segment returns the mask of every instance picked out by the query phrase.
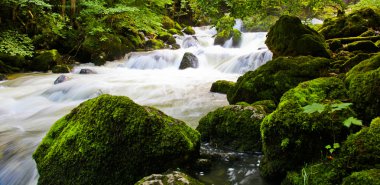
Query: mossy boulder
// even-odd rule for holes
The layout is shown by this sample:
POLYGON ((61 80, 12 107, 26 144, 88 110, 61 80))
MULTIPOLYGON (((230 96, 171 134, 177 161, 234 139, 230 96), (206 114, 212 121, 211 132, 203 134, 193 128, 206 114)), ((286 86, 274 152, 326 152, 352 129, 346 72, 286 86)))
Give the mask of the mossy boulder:
POLYGON ((266 112, 264 106, 256 105, 257 106, 231 105, 225 107, 219 108, 214 111, 209 113, 204 117, 200 120, 197 129, 200 133, 203 141, 209 142, 213 145, 220 147, 225 147, 240 151, 261 151, 261 145, 260 126, 261 122, 266 115, 266 112))
POLYGON ((348 98, 346 89, 342 80, 334 77, 329 78, 320 78, 301 83, 296 87, 286 92, 282 97, 277 109, 266 117, 261 124, 261 132, 263 143, 263 147, 264 157, 260 166, 261 175, 266 178, 280 180, 285 177, 287 171, 296 170, 300 169, 304 164, 320 159, 321 153, 327 145, 342 141, 348 136, 348 129, 341 123, 346 119, 356 114, 349 108, 332 111, 329 107, 341 104, 341 100, 345 100, 348 98), (307 112, 305 107, 316 107, 316 103, 319 111, 307 112))
POLYGON ((63 64, 64 65, 57 65, 52 68, 52 72, 55 73, 70 73, 70 72, 72 68, 71 66, 63 64))
POLYGON ((234 86, 235 82, 228 81, 224 80, 219 80, 213 83, 212 84, 210 91, 213 92, 221 93, 223 94, 227 94, 227 93, 230 89, 230 88, 234 86))
POLYGON ((5 63, 1 60, 0 61, 0 73, 4 73, 7 74, 17 72, 20 70, 19 68, 11 66, 5 63))
POLYGON ((360 53, 358 54, 344 62, 340 67, 340 72, 347 72, 353 68, 355 66, 361 62, 372 57, 372 54, 364 53, 360 53))
POLYGON ((200 134, 181 121, 170 117, 155 108, 141 106, 135 103, 127 97, 106 95, 102 95, 96 98, 91 99, 81 104, 55 123, 39 145, 33 156, 36 162, 39 175, 38 184, 133 184, 145 176, 155 173, 161 173, 171 168, 177 168, 191 161, 199 155, 200 141, 200 134))
POLYGON ((365 41, 358 41, 351 43, 347 44, 344 48, 346 50, 351 52, 356 51, 360 51, 366 53, 374 53, 379 51, 379 49, 373 42, 368 40, 363 40, 365 41))
POLYGON ((155 174, 145 177, 136 183, 134 184, 137 185, 155 185, 153 184, 162 185, 204 185, 204 184, 197 180, 181 172, 177 171, 173 171, 173 172, 162 174, 155 174))
POLYGON ((359 185, 363 184, 368 185, 380 185, 380 169, 372 169, 370 170, 366 170, 352 173, 352 174, 344 179, 342 185, 359 185))
MULTIPOLYGON (((119 59, 123 57, 126 53, 132 49, 134 49, 133 42, 129 40, 124 36, 113 34, 106 33, 99 35, 87 36, 84 41, 78 55, 78 59, 82 62, 91 62, 97 65, 103 65, 106 61, 110 61, 119 59)), ((138 39, 140 38, 132 36, 137 40, 134 42, 139 42, 138 39)))
POLYGON ((359 118, 367 122, 380 115, 380 98, 379 94, 380 90, 380 54, 379 54, 371 58, 363 61, 347 73, 346 83, 348 84, 349 92, 349 96, 352 100, 355 110, 358 114, 359 118))
POLYGON ((53 50, 40 51, 36 57, 34 58, 31 66, 31 70, 36 71, 47 71, 51 69, 56 65, 61 62, 61 56, 57 50, 53 49, 53 50))
POLYGON ((300 185, 305 183, 308 184, 343 184, 366 184, 375 182, 379 182, 380 150, 380 118, 375 118, 369 127, 365 127, 357 133, 350 135, 347 140, 343 144, 342 148, 337 156, 330 161, 325 161, 315 164, 305 166, 302 170, 302 172, 289 172, 282 184, 286 185, 289 184, 300 185))
POLYGON ((162 40, 156 39, 151 39, 147 41, 146 40, 145 47, 148 50, 152 50, 163 49, 165 46, 164 42, 162 40))
POLYGON ((172 34, 165 32, 161 32, 160 34, 159 32, 158 39, 159 39, 166 43, 167 44, 171 45, 176 43, 176 41, 172 34))
POLYGON ((252 106, 259 105, 264 106, 266 111, 266 112, 270 113, 274 111, 277 107, 277 106, 273 100, 259 100, 261 101, 257 101, 251 104, 252 106))
POLYGON ((171 18, 167 16, 163 16, 162 19, 162 24, 163 28, 168 29, 176 28, 175 27, 175 23, 171 18))
POLYGON ((232 46, 234 47, 238 47, 241 41, 241 33, 240 31, 236 29, 232 29, 232 30, 227 29, 219 32, 217 34, 214 41, 214 45, 221 45, 223 46, 228 40, 232 38, 232 46))
POLYGON ((291 57, 280 57, 268 62, 256 70, 254 71, 249 71, 239 78, 236 83, 227 94, 227 97, 230 104, 234 104, 241 101, 249 103, 252 103, 259 100, 272 100, 278 103, 282 95, 288 90, 296 86, 301 82, 327 75, 329 66, 331 62, 331 60, 325 58, 308 56, 291 57))
POLYGON ((195 33, 194 29, 190 26, 189 26, 185 27, 186 28, 182 31, 186 34, 189 35, 194 35, 195 33))
POLYGON ((196 56, 193 54, 189 52, 186 52, 183 57, 180 64, 179 69, 196 68, 198 68, 199 64, 199 60, 198 60, 197 56, 196 56))
POLYGON ((274 58, 281 56, 292 56, 309 55, 313 56, 330 58, 329 50, 327 49, 327 45, 322 35, 319 34, 319 33, 307 26, 302 24, 300 19, 296 17, 284 15, 271 27, 267 35, 267 38, 265 42, 269 49, 272 51, 274 58))
POLYGON ((376 13, 373 9, 369 8, 363 8, 352 13, 348 15, 340 16, 334 18, 330 18, 325 20, 322 27, 319 32, 327 39, 336 38, 349 37, 353 37, 358 36, 364 33, 370 28, 375 29, 380 27, 380 14, 376 13))

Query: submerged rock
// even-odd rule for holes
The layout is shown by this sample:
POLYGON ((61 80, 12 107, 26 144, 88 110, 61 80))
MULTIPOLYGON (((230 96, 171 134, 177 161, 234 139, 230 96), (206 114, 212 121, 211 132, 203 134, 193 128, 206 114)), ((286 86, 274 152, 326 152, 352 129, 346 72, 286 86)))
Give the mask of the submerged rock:
POLYGON ((284 15, 271 27, 267 35, 267 38, 265 42, 268 47, 272 52, 274 57, 285 56, 292 56, 309 55, 313 56, 330 58, 329 52, 327 48, 327 45, 322 35, 319 34, 319 33, 307 26, 302 24, 300 19, 296 17, 284 15))
POLYGON ((228 81, 224 80, 219 80, 213 83, 212 84, 210 91, 213 92, 221 93, 223 94, 227 94, 227 93, 230 89, 230 88, 234 86, 235 82, 228 81))
POLYGON ((374 118, 380 115, 380 57, 380 53, 368 59, 363 61, 350 70, 346 75, 346 84, 348 84, 349 92, 349 96, 352 100, 355 111, 358 113, 359 118, 364 120, 368 122, 374 118))
POLYGON ((186 52, 183 57, 180 64, 179 69, 194 68, 198 68, 199 64, 198 58, 193 54, 189 52, 186 52))
POLYGON ((243 102, 252 103, 261 100, 273 100, 277 103, 282 95, 288 90, 296 86, 301 82, 327 75, 327 73, 331 60, 324 58, 305 56, 298 56, 300 57, 287 58, 281 57, 268 62, 256 70, 254 71, 249 71, 239 78, 236 83, 227 94, 227 97, 230 104, 234 104, 238 102, 243 102))
POLYGON ((296 170, 300 169, 305 163, 320 159, 321 153, 327 145, 342 141, 347 138, 348 130, 342 123, 345 119, 355 115, 353 111, 349 108, 341 109, 332 111, 332 106, 341 104, 341 100, 347 99, 347 90, 345 89, 343 81, 337 78, 332 77, 330 78, 321 78, 301 83, 296 87, 286 92, 282 97, 277 109, 266 117, 261 124, 261 134, 263 142, 263 148, 264 156, 260 168, 261 175, 267 178, 280 180, 285 177, 287 171, 296 170), (306 106, 319 107, 318 111, 308 113, 305 108, 306 106))
POLYGON ((215 146, 231 148, 235 150, 242 151, 247 151, 254 152, 261 151, 261 145, 260 126, 261 122, 266 115, 265 108, 259 105, 254 106, 234 105, 223 107, 209 113, 204 117, 200 120, 197 129, 201 134, 202 140, 210 143, 215 146))
POLYGON ((61 83, 62 83, 69 80, 70 78, 64 75, 60 75, 54 82, 55 85, 61 83))
POLYGON ((134 184, 137 185, 204 185, 204 184, 193 178, 181 172, 175 171, 172 172, 163 174, 155 174, 145 177, 136 183, 134 184))
POLYGON ((347 140, 343 144, 342 148, 338 155, 333 160, 306 166, 303 168, 303 172, 290 172, 282 184, 361 184, 379 184, 380 175, 378 167, 380 164, 380 118, 375 118, 369 127, 365 127, 357 133, 350 135, 347 140), (314 174, 308 176, 305 178, 304 174, 314 174))
POLYGON ((79 73, 80 74, 96 74, 96 72, 90 69, 88 69, 84 68, 86 69, 81 69, 79 73))
POLYGON ((33 156, 36 162, 39 175, 39 184, 133 184, 143 177, 153 173, 161 173, 171 168, 177 168, 190 162, 199 155, 200 139, 200 134, 181 121, 168 116, 154 108, 141 106, 135 103, 127 97, 106 95, 102 95, 96 98, 91 99, 81 104, 55 123, 39 145, 33 156))

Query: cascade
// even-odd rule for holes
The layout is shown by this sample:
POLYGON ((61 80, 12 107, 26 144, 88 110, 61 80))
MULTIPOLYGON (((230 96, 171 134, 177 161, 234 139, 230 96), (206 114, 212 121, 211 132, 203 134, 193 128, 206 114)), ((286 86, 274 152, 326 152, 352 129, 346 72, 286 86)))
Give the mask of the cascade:
MULTIPOLYGON (((236 81, 239 76, 250 70, 254 70, 272 58, 272 54, 264 44, 266 33, 242 33, 242 42, 240 48, 232 48, 213 45, 216 29, 208 27, 197 27, 195 35, 176 36, 176 40, 182 49, 174 50, 165 49, 147 52, 137 52, 128 54, 121 60, 110 62, 103 66, 95 66, 91 64, 83 64, 74 68, 72 72, 66 75, 69 80, 55 85, 52 83, 61 75, 48 73, 29 73, 13 80, 4 81, 0 82, 0 184, 14 185, 37 184, 38 174, 35 163, 32 158, 32 154, 52 124, 82 102, 103 93, 128 96, 136 102, 143 105, 154 106, 169 115, 187 122, 191 127, 195 128, 199 119, 209 112, 219 107, 228 105, 225 95, 209 92, 212 83, 218 80, 225 80, 236 81), (199 68, 193 69, 177 70, 185 52, 192 52, 199 59, 199 68), (79 74, 80 69, 92 69, 97 74, 79 74)), ((236 28, 241 29, 242 25, 237 24, 236 28)))

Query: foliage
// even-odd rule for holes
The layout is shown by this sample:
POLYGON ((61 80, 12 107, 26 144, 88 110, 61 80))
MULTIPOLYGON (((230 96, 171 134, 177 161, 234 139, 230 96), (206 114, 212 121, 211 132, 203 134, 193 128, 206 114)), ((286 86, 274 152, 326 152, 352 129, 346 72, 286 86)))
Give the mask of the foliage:
POLYGON ((360 0, 359 2, 350 6, 349 7, 353 10, 357 10, 367 7, 380 9, 380 4, 378 0, 360 0))
POLYGON ((0 53, 9 54, 7 55, 16 56, 30 57, 33 55, 33 51, 34 47, 32 44, 32 40, 25 34, 21 34, 16 31, 10 30, 8 30, 0 33, 0 53))

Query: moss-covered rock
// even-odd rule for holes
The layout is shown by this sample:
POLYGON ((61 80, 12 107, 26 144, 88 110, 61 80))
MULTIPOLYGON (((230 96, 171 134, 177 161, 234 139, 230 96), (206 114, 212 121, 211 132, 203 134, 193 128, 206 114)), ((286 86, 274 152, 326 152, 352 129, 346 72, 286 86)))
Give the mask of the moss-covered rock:
MULTIPOLYGON (((90 36, 86 37, 84 41, 80 50, 80 55, 78 56, 81 62, 91 62, 97 65, 103 65, 106 61, 110 61, 122 58, 127 52, 134 48, 133 44, 127 38, 120 35, 112 34, 106 34, 90 36)), ((138 39, 138 36, 133 38, 138 39)), ((137 39, 136 42, 140 42, 137 39)))
POLYGON ((375 30, 371 28, 368 29, 368 30, 360 35, 360 37, 363 37, 376 36, 377 34, 375 30))
POLYGON ((267 109, 265 109, 267 113, 270 113, 274 111, 277 107, 274 101, 272 100, 259 100, 261 101, 257 101, 251 104, 252 106, 259 105, 263 106, 267 109))
POLYGON ((302 172, 289 172, 282 184, 286 185, 316 184, 343 184, 352 184, 365 184, 373 182, 372 180, 376 180, 378 183, 380 160, 380 118, 376 118, 372 122, 370 127, 364 127, 362 130, 355 134, 350 135, 347 140, 343 144, 342 150, 340 151, 338 156, 330 161, 325 161, 317 164, 305 166, 302 170, 302 172))
POLYGON ((349 96, 354 104, 354 109, 358 114, 359 118, 367 122, 380 115, 380 98, 379 94, 380 90, 380 54, 379 54, 371 58, 363 61, 347 73, 347 77, 346 82, 349 88, 349 96))
POLYGON ((34 58, 31 66, 31 70, 36 71, 47 71, 51 69, 56 65, 61 62, 61 56, 57 50, 53 49, 53 50, 40 51, 38 55, 34 58))
POLYGON ((162 49, 166 46, 165 45, 162 40, 155 39, 151 39, 147 41, 146 40, 145 46, 147 50, 153 50, 162 49))
POLYGON ((379 40, 377 41, 376 41, 375 45, 380 48, 380 40, 379 40))
POLYGON ((20 69, 16 67, 10 66, 5 63, 1 60, 0 61, 0 73, 3 73, 7 74, 11 73, 18 72, 20 69))
POLYGON ((153 184, 162 185, 204 185, 204 184, 193 178, 181 172, 175 171, 172 172, 163 174, 155 174, 145 177, 136 183, 134 184, 137 185, 155 185, 153 184))
POLYGON ((244 102, 252 103, 259 100, 274 100, 277 104, 284 92, 296 86, 301 82, 327 75, 329 66, 331 62, 329 59, 309 56, 300 56, 291 58, 281 57, 268 62, 256 70, 254 71, 249 71, 239 78, 236 83, 227 94, 228 102, 232 104, 243 101, 244 102))
POLYGON ((212 84, 210 91, 213 92, 221 93, 223 94, 227 94, 227 93, 230 89, 230 88, 234 86, 235 82, 223 80, 219 80, 213 83, 212 84))
POLYGON ((198 68, 199 64, 198 57, 193 54, 189 52, 186 52, 183 57, 180 64, 179 69, 194 68, 198 68))
POLYGON ((376 29, 376 28, 380 27, 380 15, 373 10, 369 8, 364 8, 350 14, 346 16, 339 16, 334 18, 326 19, 323 24, 322 28, 320 29, 320 33, 327 39, 335 38, 348 37, 358 36, 364 33, 370 28, 376 29))
POLYGON ((223 107, 209 113, 204 117, 200 120, 197 129, 201 134, 202 140, 210 143, 219 147, 226 147, 234 149, 240 151, 261 151, 261 145, 260 126, 261 122, 266 115, 265 108, 259 105, 254 106, 234 105, 223 107))
POLYGON ((371 53, 378 52, 379 50, 379 49, 373 42, 368 40, 363 40, 365 41, 358 41, 348 44, 344 47, 344 49, 351 52, 355 51, 359 51, 367 53, 371 53))
POLYGON ((63 64, 64 65, 57 65, 52 68, 52 72, 55 73, 70 73, 70 72, 72 68, 71 66, 63 64))
POLYGON ((352 174, 344 179, 342 185, 363 185, 361 184, 370 185, 380 185, 380 169, 372 169, 370 170, 366 170, 352 173, 352 174))
POLYGON ((133 184, 143 177, 153 173, 161 173, 171 168, 176 168, 189 162, 199 154, 200 136, 198 132, 190 128, 183 122, 170 117, 155 108, 139 106, 127 97, 106 95, 102 95, 96 98, 89 100, 81 104, 55 123, 39 145, 33 156, 37 164, 39 175, 39 184, 133 184))
POLYGON ((327 42, 331 51, 335 52, 343 48, 343 45, 340 40, 336 39, 332 39, 328 41, 327 42))
POLYGON ((344 62, 340 67, 340 72, 348 72, 350 70, 355 66, 361 62, 367 59, 368 59, 373 55, 371 54, 364 53, 360 53, 358 54, 344 62))
POLYGON ((190 26, 189 26, 185 27, 186 28, 182 31, 186 34, 189 35, 194 35, 195 33, 194 29, 190 26))
POLYGON ((232 46, 234 47, 238 47, 241 41, 241 33, 240 31, 236 29, 232 29, 232 30, 227 29, 219 32, 217 34, 214 41, 214 45, 222 45, 222 47, 225 43, 227 41, 232 38, 232 46))
POLYGON ((171 18, 167 16, 163 16, 162 19, 162 24, 163 28, 168 29, 176 28, 175 27, 175 23, 171 18))
POLYGON ((176 41, 172 34, 164 32, 160 32, 162 33, 159 33, 158 38, 159 39, 166 43, 167 44, 171 45, 176 43, 176 41))
POLYGON ((320 159, 321 153, 327 145, 337 142, 343 141, 348 135, 348 130, 342 123, 345 119, 355 115, 353 111, 349 108, 333 111, 329 108, 335 104, 341 104, 341 100, 347 99, 347 91, 342 80, 332 77, 328 78, 320 78, 301 83, 296 87, 286 92, 282 97, 277 109, 266 117, 261 124, 261 132, 262 136, 264 157, 260 166, 261 175, 267 178, 271 178, 280 180, 285 176, 287 171, 293 170, 297 170, 307 163, 320 159), (308 113, 305 108, 314 105, 316 102, 319 106, 323 105, 323 107, 317 111, 308 113))
POLYGON ((273 53, 274 57, 285 56, 293 56, 308 55, 322 57, 330 58, 329 52, 327 48, 327 45, 323 37, 319 33, 307 26, 302 24, 300 19, 296 17, 284 15, 272 26, 267 35, 267 38, 265 42, 268 47, 273 53))

